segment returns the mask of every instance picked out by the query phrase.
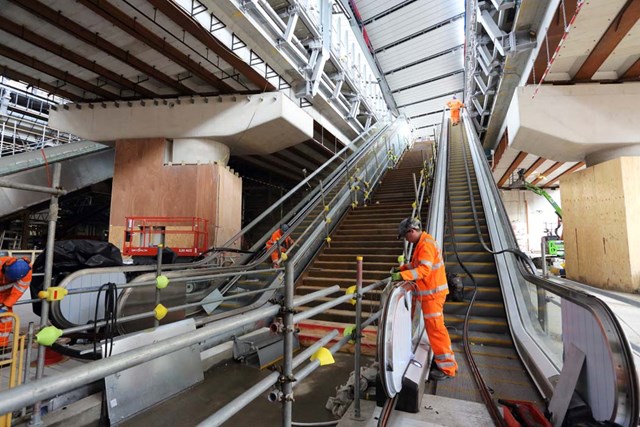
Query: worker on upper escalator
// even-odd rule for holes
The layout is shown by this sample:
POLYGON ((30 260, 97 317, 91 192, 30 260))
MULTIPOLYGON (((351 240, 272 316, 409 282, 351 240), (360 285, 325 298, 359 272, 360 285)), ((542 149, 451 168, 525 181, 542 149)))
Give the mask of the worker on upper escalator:
MULTIPOLYGON (((24 258, 18 259, 14 257, 6 256, 0 258, 0 313, 12 312, 12 307, 20 298, 29 286, 32 278, 31 269, 28 259, 24 258)), ((13 328, 13 319, 9 316, 0 316, 0 353, 6 352, 10 343, 9 338, 13 328)))
POLYGON ((274 250, 271 254, 272 265, 274 269, 278 267, 278 262, 281 257, 286 259, 286 253, 292 246, 294 242, 291 237, 286 237, 283 241, 282 237, 284 232, 285 234, 289 229, 289 224, 283 223, 280 228, 275 231, 271 236, 271 238, 267 241, 266 246, 267 250, 271 248, 273 245, 277 245, 278 249, 274 250))
POLYGON ((460 109, 466 107, 461 101, 457 99, 454 94, 452 100, 448 101, 446 105, 450 109, 451 121, 453 126, 457 125, 460 121, 460 109))
POLYGON ((416 218, 406 218, 399 224, 398 233, 398 238, 403 238, 414 245, 414 251, 410 263, 403 265, 392 271, 392 281, 415 281, 421 302, 425 325, 430 344, 434 353, 435 364, 437 368, 430 371, 429 379, 438 381, 453 378, 457 371, 457 364, 452 350, 450 337, 444 323, 443 309, 446 297, 449 292, 447 279, 441 251, 437 243, 432 236, 421 230, 421 222, 416 218))

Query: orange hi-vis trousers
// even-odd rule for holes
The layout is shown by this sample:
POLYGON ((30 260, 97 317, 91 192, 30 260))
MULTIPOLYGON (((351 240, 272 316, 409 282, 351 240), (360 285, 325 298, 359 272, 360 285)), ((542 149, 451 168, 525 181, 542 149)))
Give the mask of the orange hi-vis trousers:
POLYGON ((451 116, 451 120, 452 124, 458 124, 460 121, 460 109, 451 109, 450 112, 451 116))
MULTIPOLYGON (((0 351, 4 347, 8 347, 10 343, 10 335, 13 331, 13 317, 5 315, 0 317, 0 351)), ((12 309, 8 308, 6 312, 12 312, 12 309)))
POLYGON ((434 357, 437 367, 446 374, 455 377, 458 366, 452 350, 450 338, 444 322, 443 308, 447 293, 441 292, 428 299, 422 298, 422 309, 424 317, 425 325, 430 344, 434 353, 434 357))

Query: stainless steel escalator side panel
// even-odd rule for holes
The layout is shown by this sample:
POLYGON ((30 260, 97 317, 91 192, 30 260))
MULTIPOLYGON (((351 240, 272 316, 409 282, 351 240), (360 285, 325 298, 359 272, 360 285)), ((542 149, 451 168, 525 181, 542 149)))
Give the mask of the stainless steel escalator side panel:
MULTIPOLYGON (((561 372, 563 347, 568 344, 573 334, 560 334, 561 347, 555 349, 544 336, 550 330, 541 314, 540 307, 546 316, 558 306, 562 329, 578 327, 571 318, 588 316, 593 323, 589 333, 593 335, 581 343, 588 359, 593 358, 592 363, 609 363, 608 371, 615 372, 615 388, 610 391, 608 378, 599 379, 598 368, 590 372, 590 390, 584 390, 583 395, 600 421, 607 421, 626 426, 637 426, 639 409, 639 385, 632 353, 622 328, 614 314, 607 305, 597 298, 579 290, 534 275, 526 271, 523 264, 511 252, 495 255, 497 268, 512 336, 518 353, 541 393, 551 399, 554 389, 552 382, 561 372), (566 314, 561 310, 564 301, 566 307, 579 307, 566 314), (535 299, 542 293, 542 306, 536 304, 535 299), (609 391, 610 396, 602 396, 609 391), (605 400, 604 404, 600 405, 600 400, 605 400)), ((518 248, 503 204, 476 135, 470 127, 468 113, 463 111, 463 121, 477 179, 493 250, 497 251, 507 248, 518 248)))
POLYGON ((443 118, 441 128, 441 134, 438 141, 437 152, 437 162, 434 181, 430 203, 427 225, 426 229, 428 233, 432 235, 438 244, 443 248, 445 218, 446 218, 445 202, 446 198, 447 172, 448 156, 449 150, 448 119, 443 111, 443 118))

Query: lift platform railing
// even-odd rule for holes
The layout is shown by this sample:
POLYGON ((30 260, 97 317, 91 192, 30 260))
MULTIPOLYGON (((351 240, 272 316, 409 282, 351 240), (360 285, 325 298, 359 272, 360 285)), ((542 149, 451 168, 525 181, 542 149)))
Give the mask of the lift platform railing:
MULTIPOLYGON (((331 226, 335 224, 349 204, 345 204, 344 190, 349 197, 363 199, 371 189, 360 188, 354 191, 346 185, 352 175, 354 182, 368 182, 372 187, 389 164, 408 144, 408 140, 400 135, 398 123, 390 126, 384 126, 373 132, 371 137, 356 145, 355 150, 346 161, 341 159, 350 149, 345 148, 333 158, 332 162, 339 162, 339 166, 323 181, 325 185, 319 186, 283 218, 293 224, 288 234, 294 233, 308 213, 324 201, 332 207, 328 217, 333 218, 331 226), (334 186, 342 189, 343 193, 333 192, 334 186), (332 198, 324 198, 322 191, 326 197, 329 193, 332 198), (389 149, 394 155, 388 155, 389 149)), ((177 267, 184 269, 194 266, 194 264, 171 265, 163 266, 163 273, 171 279, 175 278, 245 270, 258 267, 270 254, 263 250, 264 242, 260 242, 251 249, 258 254, 249 253, 241 265, 221 268, 200 263, 198 269, 174 271, 177 267)), ((62 280, 59 286, 68 287, 73 281, 86 279, 89 275, 119 275, 119 279, 109 276, 103 281, 112 281, 118 284, 120 288, 126 287, 123 272, 140 272, 154 270, 156 266, 126 266, 83 270, 73 273, 62 280)), ((304 239, 307 244, 303 251, 310 251, 310 259, 315 249, 326 239, 326 235, 320 238, 321 232, 314 234, 313 243, 309 243, 307 236, 321 225, 325 232, 332 229, 325 227, 326 216, 318 214, 300 235, 297 240, 304 239)), ((212 285, 209 281, 193 281, 186 286, 192 291, 189 299, 183 303, 199 302, 210 292, 212 285)), ((59 303, 53 302, 51 311, 63 328, 73 327, 74 323, 66 322, 59 303)), ((317 176, 317 170, 278 202, 278 206, 288 197, 317 176)), ((226 291, 230 288, 229 284, 238 279, 231 279, 214 285, 214 289, 224 285, 222 289, 226 291)), ((276 272, 264 278, 264 282, 272 282, 277 276, 276 272)), ((135 280, 144 281, 156 276, 151 274, 143 275, 135 280)), ((262 238, 266 241, 275 227, 262 238)), ((244 229, 245 231, 255 225, 255 221, 244 229)), ((299 267, 296 274, 300 273, 303 267, 299 267)), ((239 238, 240 233, 232 239, 239 238)), ((123 296, 122 301, 128 298, 123 296)))
MULTIPOLYGON (((619 321, 609 307, 599 299, 582 291, 577 283, 552 281, 534 274, 526 268, 528 264, 511 251, 495 254, 495 259, 512 336, 518 353, 542 395, 550 400, 549 407, 554 424, 560 425, 566 413, 572 396, 579 395, 589 407, 595 420, 626 426, 638 426, 639 386, 632 352, 619 321)), ((471 125, 467 112, 463 110, 463 122, 478 184, 493 250, 498 252, 508 248, 517 248, 515 236, 479 141, 471 125)))

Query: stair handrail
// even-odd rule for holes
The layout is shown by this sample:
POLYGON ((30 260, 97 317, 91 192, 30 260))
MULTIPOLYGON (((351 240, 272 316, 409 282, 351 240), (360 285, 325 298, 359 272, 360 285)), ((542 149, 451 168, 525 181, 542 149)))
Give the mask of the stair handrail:
MULTIPOLYGON (((543 290, 542 304, 550 304, 549 295, 553 295, 578 307, 599 326, 590 332, 596 334, 600 333, 605 343, 609 345, 613 372, 615 372, 613 396, 607 396, 606 392, 599 393, 597 399, 609 399, 614 406, 608 421, 625 426, 637 426, 640 412, 640 388, 632 351, 619 321, 613 312, 603 301, 581 289, 577 282, 564 283, 543 278, 529 272, 524 262, 513 253, 506 252, 495 255, 496 262, 511 332, 516 349, 540 392, 547 398, 553 398, 555 387, 551 380, 562 372, 561 361, 553 360, 553 355, 533 333, 541 329, 539 322, 545 319, 531 319, 532 313, 540 314, 538 307, 531 302, 531 290, 529 284, 534 285, 538 296, 543 290)), ((467 111, 463 110, 463 123, 471 153, 492 245, 496 252, 508 248, 517 248, 517 242, 507 214, 479 140, 473 129, 467 111)), ((546 312, 546 305, 541 308, 546 312)))
MULTIPOLYGON (((186 270, 196 263, 163 266, 163 270, 167 270, 164 274, 170 278, 202 275, 215 272, 222 273, 239 272, 256 267, 268 257, 271 251, 276 250, 273 246, 270 251, 260 252, 260 256, 249 264, 241 265, 234 265, 226 267, 214 266, 186 270)), ((134 266, 110 267, 80 270, 70 274, 62 280, 58 286, 65 287, 72 281, 84 275, 117 272, 147 272, 156 270, 155 264, 151 266, 134 266)), ((356 163, 374 144, 379 139, 388 131, 390 124, 385 124, 379 132, 375 132, 374 136, 369 138, 367 142, 360 147, 348 158, 347 162, 356 163)), ((333 185, 340 180, 339 174, 343 174, 346 168, 343 164, 343 168, 338 168, 331 174, 333 185)), ((143 274, 132 281, 131 283, 147 280, 149 275, 143 274)), ((52 314, 58 312, 57 304, 53 303, 51 307, 52 314)), ((285 235, 286 238, 295 228, 295 224, 285 235)), ((319 192, 315 200, 321 200, 319 192)), ((306 213, 310 210, 307 205, 306 213)), ((251 306, 255 307, 259 305, 252 304, 251 306)), ((306 197, 311 198, 312 194, 306 197)))
POLYGON ((446 112, 446 108, 443 108, 440 132, 437 139, 436 146, 436 165, 434 173, 433 187, 432 187, 427 225, 425 228, 438 244, 438 245, 443 248, 445 218, 445 205, 447 174, 447 165, 449 146, 448 142, 449 140, 448 132, 449 130, 446 112))

